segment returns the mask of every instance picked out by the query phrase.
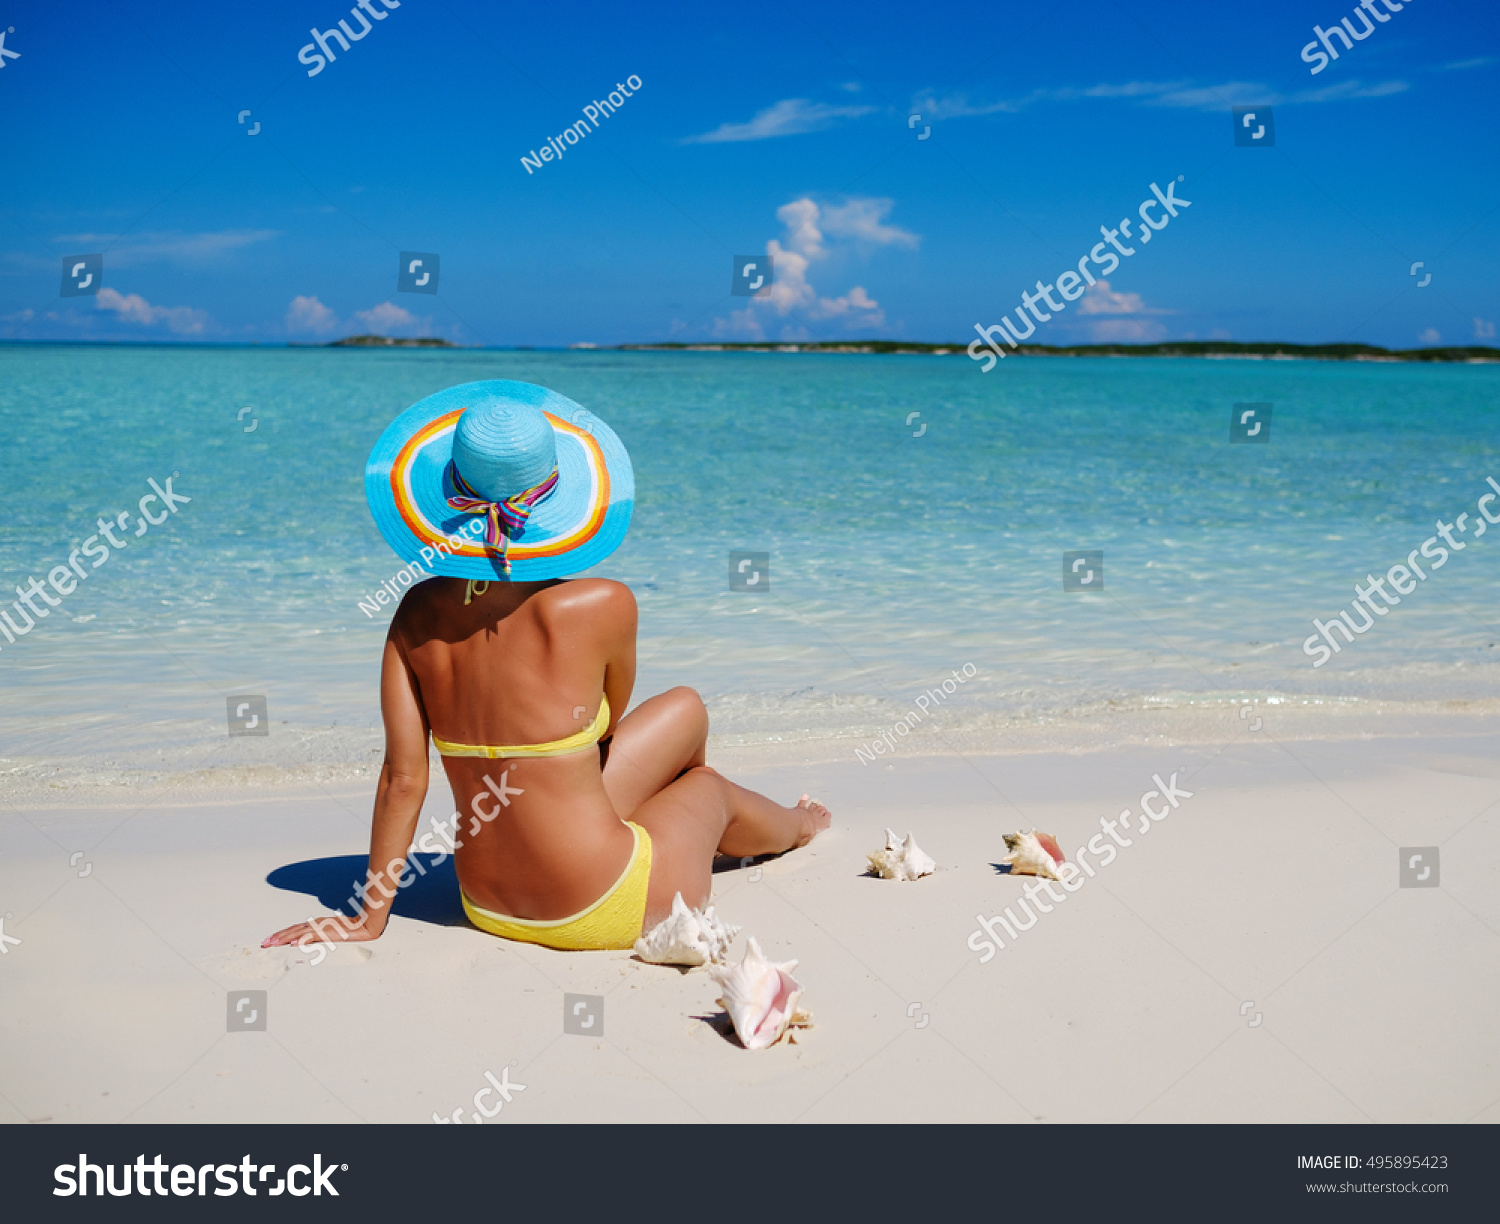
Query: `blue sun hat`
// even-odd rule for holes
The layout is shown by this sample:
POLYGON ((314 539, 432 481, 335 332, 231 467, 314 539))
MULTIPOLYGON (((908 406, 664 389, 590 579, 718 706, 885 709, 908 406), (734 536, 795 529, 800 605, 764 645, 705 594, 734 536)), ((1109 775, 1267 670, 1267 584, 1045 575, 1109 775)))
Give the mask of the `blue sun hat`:
POLYGON ((401 414, 380 436, 366 465, 366 500, 382 536, 402 560, 437 574, 480 580, 537 581, 579 572, 600 562, 622 543, 633 511, 634 476, 625 446, 604 422, 565 396, 537 385, 507 379, 465 383, 430 395, 401 414))

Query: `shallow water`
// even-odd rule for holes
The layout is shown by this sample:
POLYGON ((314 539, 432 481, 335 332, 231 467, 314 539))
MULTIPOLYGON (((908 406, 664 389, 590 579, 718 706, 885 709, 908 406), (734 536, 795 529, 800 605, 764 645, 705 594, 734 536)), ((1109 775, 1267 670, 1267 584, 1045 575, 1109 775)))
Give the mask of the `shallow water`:
POLYGON ((1335 618, 1368 573, 1380 574, 1465 511, 1500 477, 1496 366, 1163 359, 1023 359, 984 375, 962 356, 353 350, 0 345, 0 425, 7 510, 0 538, 6 590, 65 562, 101 516, 128 509, 167 476, 192 502, 114 555, 17 642, 0 641, 5 769, 59 756, 89 767, 174 770, 246 762, 343 765, 369 759, 383 623, 357 606, 401 565, 378 536, 363 502, 363 461, 385 423, 423 395, 465 380, 510 377, 554 387, 607 419, 632 452, 639 498, 628 542, 596 572, 629 582, 642 604, 640 694, 683 682, 703 691, 725 743, 874 736, 955 671, 972 670, 932 722, 994 742, 1015 722, 1054 722, 1064 744, 1070 718, 1101 709, 1219 706, 1255 698, 1401 704, 1500 701, 1500 566, 1471 521, 1466 546, 1323 668, 1301 651, 1313 617, 1335 618), (268 738, 226 738, 224 704, 229 694, 265 694, 273 733, 268 738), (1064 593, 1062 553, 1103 549, 1104 591, 1064 593), (1229 444, 1235 402, 1274 404, 1268 444, 1229 444), (769 589, 729 590, 730 551, 770 553, 769 589))

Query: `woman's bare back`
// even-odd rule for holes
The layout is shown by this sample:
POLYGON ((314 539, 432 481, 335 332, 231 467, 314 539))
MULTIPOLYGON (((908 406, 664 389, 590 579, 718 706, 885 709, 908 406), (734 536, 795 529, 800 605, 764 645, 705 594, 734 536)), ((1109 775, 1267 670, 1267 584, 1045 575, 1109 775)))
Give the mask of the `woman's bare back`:
MULTIPOLYGON (((628 702, 634 677, 635 599, 624 585, 601 579, 526 584, 492 583, 464 603, 469 584, 457 578, 435 578, 410 589, 393 619, 390 636, 412 676, 427 724, 434 738, 467 745, 528 745, 552 742, 579 732, 595 718, 603 695, 610 699, 610 734, 628 702)), ((459 814, 456 864, 461 888, 480 907, 510 916, 544 920, 566 918, 591 904, 612 886, 631 854, 634 838, 613 808, 603 785, 599 750, 593 748, 567 756, 536 758, 445 757, 443 761, 459 814)))

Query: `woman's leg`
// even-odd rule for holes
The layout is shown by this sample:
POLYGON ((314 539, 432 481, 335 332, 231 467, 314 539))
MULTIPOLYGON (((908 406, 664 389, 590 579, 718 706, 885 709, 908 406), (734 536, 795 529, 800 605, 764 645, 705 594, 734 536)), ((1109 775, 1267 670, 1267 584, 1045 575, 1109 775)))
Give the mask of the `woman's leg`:
POLYGON ((804 796, 795 806, 783 807, 768 798, 729 781, 705 765, 694 768, 639 805, 630 818, 647 830, 652 839, 653 858, 645 924, 647 929, 669 915, 674 894, 680 891, 688 905, 701 908, 710 898, 714 854, 745 856, 776 853, 803 846, 831 823, 829 810, 804 796))
POLYGON ((687 687, 678 687, 644 701, 618 722, 602 774, 605 789, 617 813, 624 819, 633 819, 633 813, 648 799, 662 791, 686 770, 704 764, 708 724, 707 709, 696 691, 687 687))

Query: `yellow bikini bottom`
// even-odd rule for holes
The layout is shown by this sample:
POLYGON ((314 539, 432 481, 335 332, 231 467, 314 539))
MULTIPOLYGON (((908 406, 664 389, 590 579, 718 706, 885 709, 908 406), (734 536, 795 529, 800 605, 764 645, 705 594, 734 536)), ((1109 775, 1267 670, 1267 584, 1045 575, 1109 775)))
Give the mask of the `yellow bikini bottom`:
POLYGON ((614 885, 598 900, 577 914, 565 919, 541 921, 499 915, 474 905, 468 897, 461 893, 463 908, 470 921, 481 930, 500 937, 541 945, 560 950, 630 949, 642 933, 652 861, 652 842, 646 830, 627 820, 636 840, 632 856, 614 885))

